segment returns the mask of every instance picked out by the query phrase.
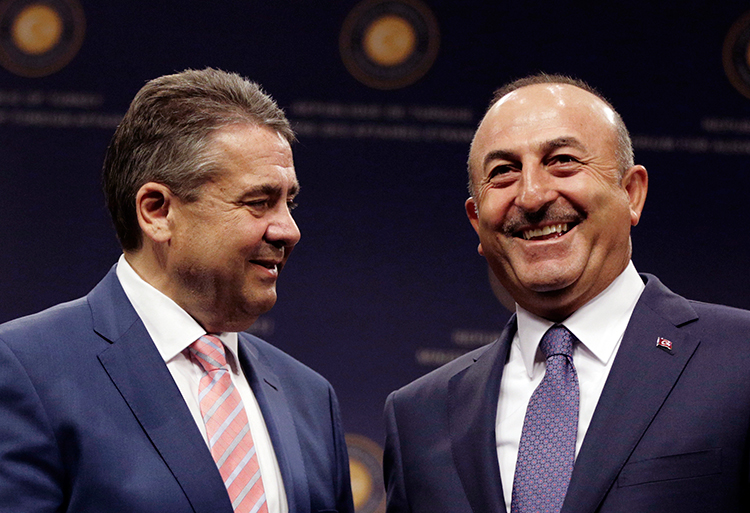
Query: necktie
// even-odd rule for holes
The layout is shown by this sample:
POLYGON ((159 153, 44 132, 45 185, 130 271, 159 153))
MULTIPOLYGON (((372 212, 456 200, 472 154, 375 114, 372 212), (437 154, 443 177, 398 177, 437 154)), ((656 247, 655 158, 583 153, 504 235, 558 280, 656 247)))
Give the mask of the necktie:
POLYGON ((542 380, 532 395, 527 408, 520 442, 512 492, 511 513, 558 513, 562 506, 574 465, 579 401, 579 388, 577 376, 572 360, 573 335, 563 325, 554 325, 544 334, 539 346, 546 359, 546 371, 542 380))
POLYGON ((246 414, 239 393, 235 388, 228 372, 224 345, 217 337, 205 334, 188 347, 194 361, 202 366, 204 373, 199 385, 199 401, 211 452, 223 479, 236 513, 267 513, 267 505, 258 462, 246 414))

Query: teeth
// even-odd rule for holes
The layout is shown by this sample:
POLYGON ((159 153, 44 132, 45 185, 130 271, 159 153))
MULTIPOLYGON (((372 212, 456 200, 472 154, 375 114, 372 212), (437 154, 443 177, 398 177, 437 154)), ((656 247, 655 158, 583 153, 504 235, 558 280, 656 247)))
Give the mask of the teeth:
POLYGON ((266 262, 258 261, 254 261, 256 264, 267 268, 270 269, 276 269, 278 266, 278 264, 275 264, 266 262))
POLYGON ((537 229, 523 231, 523 236, 525 240, 529 240, 536 237, 540 237, 548 235, 554 233, 564 233, 568 231, 568 226, 567 222, 562 224, 552 225, 537 229))

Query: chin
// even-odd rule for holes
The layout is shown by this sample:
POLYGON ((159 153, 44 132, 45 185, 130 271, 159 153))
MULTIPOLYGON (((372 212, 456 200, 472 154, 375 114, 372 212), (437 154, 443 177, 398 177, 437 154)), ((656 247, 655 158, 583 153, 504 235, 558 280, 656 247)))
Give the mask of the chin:
POLYGON ((538 293, 547 293, 561 291, 567 288, 576 281, 566 276, 533 276, 526 279, 519 277, 519 281, 522 287, 530 291, 538 293))
POLYGON ((256 297, 242 301, 236 301, 232 303, 225 303, 219 307, 214 308, 214 322, 210 324, 212 328, 207 331, 216 332, 239 332, 244 331, 251 327, 260 316, 270 311, 275 303, 275 296, 266 300, 260 300, 256 297))
POLYGON ((268 297, 260 298, 256 296, 246 302, 243 309, 245 315, 254 319, 270 311, 275 304, 277 298, 275 293, 268 297))
POLYGON ((566 282, 555 282, 551 283, 537 283, 528 285, 527 289, 535 293, 548 294, 561 293, 568 288, 570 284, 566 282))
POLYGON ((571 262, 559 261, 557 262, 546 262, 546 265, 537 265, 516 274, 517 279, 522 286, 528 290, 539 293, 547 293, 561 291, 568 288, 577 282, 581 278, 584 268, 579 262, 571 262))

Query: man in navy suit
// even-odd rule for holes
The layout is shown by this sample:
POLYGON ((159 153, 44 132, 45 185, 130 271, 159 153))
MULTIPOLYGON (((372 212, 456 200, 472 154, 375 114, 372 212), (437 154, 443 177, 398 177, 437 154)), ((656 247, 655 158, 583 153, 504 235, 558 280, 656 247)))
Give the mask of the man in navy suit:
POLYGON ((515 81, 497 92, 473 139, 469 160, 470 194, 465 210, 480 239, 479 251, 516 304, 516 310, 499 340, 455 360, 391 394, 386 403, 387 439, 384 461, 389 513, 540 512, 594 513, 739 512, 750 511, 750 312, 686 300, 665 288, 654 276, 637 274, 631 260, 630 228, 639 222, 647 192, 647 172, 634 162, 630 137, 619 115, 601 95, 580 80, 542 74, 515 81))
POLYGON ((353 512, 347 453, 335 394, 327 381, 297 361, 254 336, 242 333, 275 304, 277 279, 300 235, 291 213, 298 188, 290 145, 294 136, 282 111, 257 85, 237 75, 209 69, 164 76, 147 83, 136 96, 111 141, 104 164, 104 190, 124 255, 88 296, 2 325, 0 338, 0 512, 230 513, 234 511, 303 512, 353 512), (195 356, 195 341, 210 339, 226 361, 206 369, 195 356), (209 388, 220 381, 226 384, 226 395, 205 402, 209 388), (211 418, 227 422, 209 429, 211 418), (246 472, 248 481, 237 484, 246 472))

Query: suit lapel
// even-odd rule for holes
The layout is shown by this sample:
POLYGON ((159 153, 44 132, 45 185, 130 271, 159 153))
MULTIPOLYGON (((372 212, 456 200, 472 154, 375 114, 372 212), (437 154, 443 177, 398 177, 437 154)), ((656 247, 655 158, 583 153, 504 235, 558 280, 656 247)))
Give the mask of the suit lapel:
POLYGON ((154 446, 180 485, 196 513, 232 512, 232 507, 221 477, 208 449, 170 373, 143 325, 127 299, 113 269, 88 296, 93 318, 94 330, 113 344, 99 355, 99 360, 154 446))
POLYGON ((268 430, 281 473, 290 512, 309 513, 309 496, 308 481, 304 473, 305 468, 298 434, 289 404, 278 376, 272 370, 259 356, 258 349, 240 333, 239 340, 241 364, 262 412, 263 418, 268 430))
POLYGON ((473 511, 477 512, 498 511, 505 511, 505 506, 497 456, 495 434, 495 422, 501 375, 505 364, 512 339, 516 330, 515 316, 506 327, 501 337, 484 352, 476 358, 475 362, 453 376, 449 383, 448 413, 452 455, 461 481, 473 511))
POLYGON ((680 327, 694 320, 698 317, 686 300, 670 292, 655 277, 650 277, 646 287, 634 311, 599 401, 576 462, 562 513, 579 513, 594 512, 609 491, 632 452, 676 383, 700 342, 680 327), (673 350, 670 354, 656 346, 659 336, 672 342, 673 350))

